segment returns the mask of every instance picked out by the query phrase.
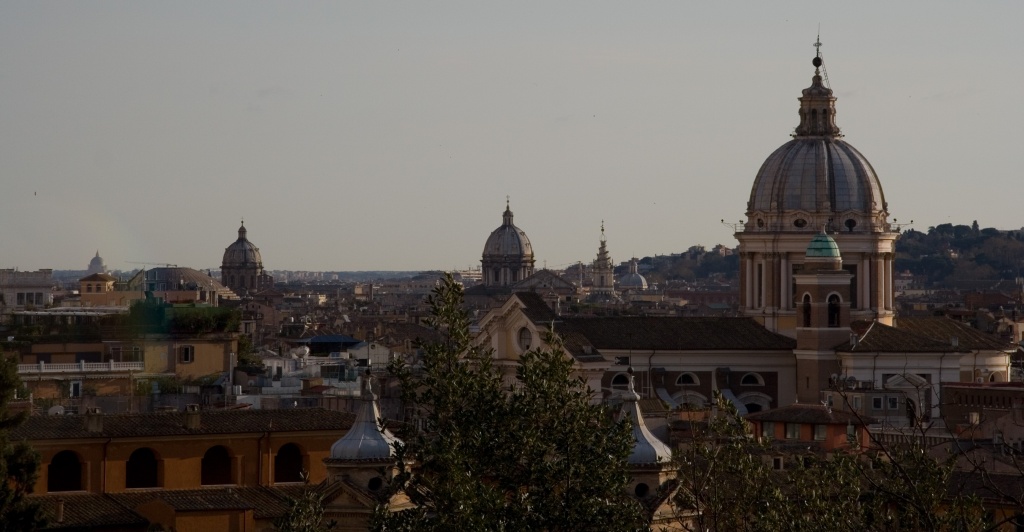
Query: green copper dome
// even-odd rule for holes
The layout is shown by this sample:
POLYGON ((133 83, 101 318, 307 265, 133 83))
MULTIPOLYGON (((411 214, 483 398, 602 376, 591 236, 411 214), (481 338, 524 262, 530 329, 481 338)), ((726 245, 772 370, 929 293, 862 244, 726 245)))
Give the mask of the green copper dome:
POLYGON ((833 238, 823 232, 816 235, 811 241, 807 248, 805 257, 810 258, 814 257, 821 258, 830 258, 837 259, 841 257, 838 245, 833 238))

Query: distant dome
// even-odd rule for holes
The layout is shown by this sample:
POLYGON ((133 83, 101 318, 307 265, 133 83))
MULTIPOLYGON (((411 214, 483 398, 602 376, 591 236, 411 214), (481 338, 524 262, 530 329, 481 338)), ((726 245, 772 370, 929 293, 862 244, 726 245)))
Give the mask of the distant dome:
POLYGON ((535 261, 532 246, 524 231, 513 224, 513 215, 507 202, 503 217, 503 223, 490 234, 485 244, 481 260, 482 273, 484 285, 491 288, 505 289, 526 278, 533 274, 535 261))
POLYGON ((823 232, 818 234, 812 239, 807 248, 805 256, 809 259, 814 258, 818 258, 837 259, 841 258, 839 247, 834 239, 823 232))
POLYGON ((223 256, 222 265, 222 269, 226 267, 231 268, 253 267, 262 268, 262 259, 258 248, 247 239, 247 232, 243 222, 238 231, 238 237, 236 241, 226 248, 223 256))
POLYGON ((800 123, 791 140, 770 154, 757 173, 748 204, 748 229, 779 231, 816 231, 825 225, 829 230, 848 232, 875 232, 888 230, 887 206, 879 179, 870 163, 857 149, 841 139, 842 135, 835 122, 835 98, 831 89, 825 86, 817 68, 811 86, 803 90, 800 99, 800 123))
POLYGON ((87 273, 90 274, 107 273, 107 268, 99 254, 97 249, 96 255, 90 261, 89 265, 87 269, 87 273))
POLYGON ((513 214, 508 205, 503 215, 503 223, 491 233, 485 244, 483 255, 485 259, 492 257, 508 260, 533 259, 533 252, 531 243, 525 232, 513 224, 513 214))
POLYGON ((618 282, 620 290, 645 290, 649 287, 646 278, 638 272, 638 262, 636 258, 633 258, 629 264, 629 272, 621 277, 618 282))

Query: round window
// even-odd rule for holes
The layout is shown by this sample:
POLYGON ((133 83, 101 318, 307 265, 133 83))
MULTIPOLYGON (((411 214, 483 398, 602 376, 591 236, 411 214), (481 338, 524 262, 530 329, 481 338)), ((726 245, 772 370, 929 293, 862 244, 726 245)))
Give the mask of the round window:
POLYGON ((376 491, 380 489, 383 485, 383 479, 380 477, 374 477, 369 480, 368 485, 369 490, 376 491))
POLYGON ((806 227, 807 223, 807 221, 806 220, 801 218, 802 219, 796 219, 793 223, 794 226, 798 228, 802 228, 806 227))
POLYGON ((650 490, 648 485, 644 483, 638 483, 635 488, 635 495, 638 497, 643 497, 648 494, 650 490))

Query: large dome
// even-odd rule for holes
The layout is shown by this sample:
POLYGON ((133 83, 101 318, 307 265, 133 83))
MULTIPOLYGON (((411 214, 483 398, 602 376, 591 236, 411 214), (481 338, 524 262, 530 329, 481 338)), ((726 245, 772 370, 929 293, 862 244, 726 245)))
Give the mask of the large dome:
POLYGON ((226 267, 257 267, 262 268, 262 260, 259 250, 255 245, 248 241, 246 236, 247 232, 243 223, 238 231, 238 237, 236 241, 226 248, 223 256, 222 265, 222 269, 226 267))
POLYGON ((529 239, 524 232, 513 224, 513 215, 508 205, 503 215, 503 224, 493 231, 487 239, 483 253, 484 259, 509 260, 533 259, 533 250, 529 239))
MULTIPOLYGON (((817 67, 811 84, 800 97, 800 123, 791 140, 773 152, 761 166, 753 185, 747 211, 747 230, 792 231, 811 231, 875 232, 888 230, 887 206, 879 179, 868 160, 855 148, 841 139, 842 135, 835 123, 835 98, 830 88, 824 86, 817 67)), ((820 66, 820 60, 816 58, 815 67, 820 66)))

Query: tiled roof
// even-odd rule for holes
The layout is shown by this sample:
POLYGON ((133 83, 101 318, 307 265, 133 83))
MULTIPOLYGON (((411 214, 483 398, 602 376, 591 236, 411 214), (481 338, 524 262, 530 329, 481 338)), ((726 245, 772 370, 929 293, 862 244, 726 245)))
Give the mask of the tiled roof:
POLYGON ((965 323, 944 317, 923 317, 919 318, 897 318, 896 327, 949 345, 953 337, 957 338, 958 345, 961 350, 1005 350, 1012 349, 1011 345, 999 337, 976 329, 965 323))
POLYGON ((671 350, 789 350, 795 348, 795 340, 769 331, 750 318, 696 317, 613 317, 563 318, 555 326, 555 331, 562 336, 572 333, 583 335, 596 349, 671 350))
POLYGON ((883 352, 887 353, 938 352, 951 352, 958 351, 948 342, 942 342, 905 330, 892 327, 876 322, 856 322, 851 325, 851 330, 858 335, 855 345, 850 342, 846 342, 836 347, 836 351, 847 352, 883 352))
POLYGON ((84 438, 157 437, 182 435, 249 433, 269 431, 279 432, 347 430, 352 424, 355 414, 315 408, 316 409, 200 411, 200 429, 185 429, 186 414, 182 412, 163 413, 103 415, 102 432, 88 432, 85 427, 85 416, 31 416, 22 425, 11 430, 9 437, 13 440, 73 439, 84 438))
POLYGON ((41 495, 30 495, 29 500, 40 503, 44 515, 49 523, 43 530, 80 529, 97 529, 114 528, 121 530, 133 528, 143 530, 149 524, 147 520, 108 497, 101 494, 80 492, 82 493, 61 493, 41 495), (57 523, 57 500, 64 500, 64 517, 62 522, 57 523))
POLYGON ((551 322, 553 320, 559 319, 558 315, 551 309, 539 294, 532 292, 520 292, 513 295, 525 305, 522 311, 528 319, 535 323, 551 322))
POLYGON ((856 425, 861 425, 875 423, 874 419, 863 416, 859 417, 850 412, 826 408, 822 405, 795 404, 775 409, 746 415, 746 419, 751 421, 786 422, 790 423, 819 424, 846 425, 852 423, 856 425))
POLYGON ((183 490, 161 490, 129 491, 118 493, 108 494, 108 496, 127 508, 135 508, 154 499, 160 499, 178 511, 244 510, 255 509, 253 505, 238 495, 236 488, 217 487, 183 490))
POLYGON ((159 490, 129 491, 107 495, 126 508, 135 508, 154 499, 160 499, 178 511, 254 510, 254 518, 259 519, 272 519, 285 514, 289 508, 288 500, 300 496, 304 490, 317 488, 299 484, 284 486, 213 487, 183 490, 159 490))

